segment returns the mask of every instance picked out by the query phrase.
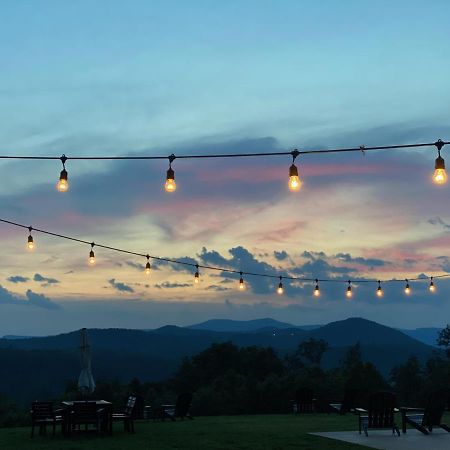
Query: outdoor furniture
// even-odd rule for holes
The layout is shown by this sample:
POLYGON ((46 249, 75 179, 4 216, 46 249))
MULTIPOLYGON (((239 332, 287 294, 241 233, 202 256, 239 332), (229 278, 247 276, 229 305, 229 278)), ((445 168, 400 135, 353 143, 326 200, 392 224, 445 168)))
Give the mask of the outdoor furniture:
POLYGON ((334 411, 344 415, 348 412, 355 412, 356 400, 359 392, 355 389, 345 389, 344 395, 343 399, 341 403, 330 403, 329 405, 332 409, 334 411))
POLYGON ((192 400, 192 394, 188 393, 183 393, 178 396, 177 401, 175 405, 171 404, 167 404, 161 405, 160 416, 161 419, 169 418, 170 420, 175 421, 177 417, 182 419, 187 418, 193 420, 193 417, 189 414, 189 410, 191 406, 192 400))
POLYGON ((379 392, 371 395, 369 398, 369 405, 368 410, 357 408, 355 410, 359 415, 359 434, 363 429, 366 436, 368 436, 368 429, 392 429, 392 434, 396 433, 400 437, 400 432, 394 420, 394 413, 397 411, 395 407, 396 399, 394 394, 389 392, 379 392))
POLYGON ((45 434, 47 425, 51 425, 53 428, 53 436, 55 435, 56 427, 58 423, 62 424, 63 419, 61 414, 61 410, 54 410, 53 406, 53 402, 44 402, 34 401, 31 405, 31 411, 30 409, 32 427, 31 430, 31 437, 35 436, 34 435, 34 430, 35 426, 39 426, 39 435, 45 434))
POLYGON ((416 408, 404 407, 400 408, 402 419, 402 432, 406 434, 406 425, 409 424, 424 434, 428 435, 433 430, 433 426, 436 426, 450 432, 449 426, 441 422, 446 407, 448 396, 448 391, 444 390, 435 390, 428 398, 425 408, 416 408))
POLYGON ((130 432, 134 433, 134 410, 136 403, 136 396, 129 396, 123 413, 112 413, 112 421, 123 421, 124 425, 124 430, 130 432))
POLYGON ((81 427, 84 425, 85 432, 89 430, 89 426, 92 426, 97 433, 102 432, 107 432, 112 433, 112 403, 102 400, 95 400, 93 401, 67 401, 61 402, 66 409, 65 417, 63 427, 63 431, 66 435, 70 435, 75 430, 81 431, 81 427))
POLYGON ((312 413, 316 410, 315 406, 316 400, 311 389, 307 388, 299 388, 296 392, 294 401, 293 406, 294 413, 312 413))

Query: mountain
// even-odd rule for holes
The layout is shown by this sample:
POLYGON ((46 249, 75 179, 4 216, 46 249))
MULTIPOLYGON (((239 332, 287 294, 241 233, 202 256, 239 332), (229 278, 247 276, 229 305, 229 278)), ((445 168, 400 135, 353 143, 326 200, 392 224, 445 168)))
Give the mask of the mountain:
POLYGON ((248 332, 266 330, 270 330, 289 329, 296 328, 304 330, 309 330, 318 328, 322 325, 302 325, 298 326, 268 318, 261 319, 257 319, 244 321, 225 319, 214 319, 186 327, 186 328, 222 332, 248 332))
POLYGON ((400 331, 411 337, 429 345, 437 347, 437 340, 439 333, 442 329, 440 328, 418 328, 414 329, 404 329, 400 331))
MULTIPOLYGON (((219 323, 218 327, 234 326, 241 331, 212 331, 201 327, 217 325, 217 321, 211 321, 192 327, 180 327, 169 325, 150 331, 122 329, 88 329, 92 350, 92 365, 95 379, 116 379, 122 382, 129 382, 134 376, 143 381, 156 381, 170 378, 184 357, 195 355, 214 343, 230 341, 241 347, 253 346, 271 347, 282 356, 295 350, 302 341, 312 338, 326 340, 330 347, 323 357, 323 367, 330 368, 339 365, 350 345, 360 342, 363 359, 374 363, 383 374, 388 375, 392 367, 402 363, 411 356, 416 356, 424 363, 437 349, 421 342, 395 329, 362 318, 350 318, 313 329, 303 329, 269 319, 243 322, 229 321, 219 323), (242 325, 249 331, 242 331, 242 325)), ((80 332, 76 331, 54 336, 17 339, 0 339, 0 391, 20 402, 25 403, 34 398, 50 398, 58 396, 63 390, 69 380, 76 381, 80 370, 79 352, 80 332)))

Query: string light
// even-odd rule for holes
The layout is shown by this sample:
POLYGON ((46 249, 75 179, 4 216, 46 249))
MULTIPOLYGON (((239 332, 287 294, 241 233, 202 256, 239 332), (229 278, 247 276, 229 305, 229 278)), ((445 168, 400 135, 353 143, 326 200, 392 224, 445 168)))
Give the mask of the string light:
POLYGON ((93 249, 95 245, 95 243, 93 242, 89 245, 91 245, 91 249, 89 255, 89 263, 90 265, 94 265, 95 263, 95 254, 93 249))
POLYGON ((30 225, 30 227, 28 227, 29 231, 29 235, 27 241, 27 246, 28 250, 34 250, 35 246, 34 240, 31 234, 31 233, 33 229, 30 225))
POLYGON ((165 190, 168 192, 174 192, 176 189, 176 185, 174 171, 171 165, 173 161, 177 158, 173 154, 169 156, 169 168, 167 171, 165 186, 165 190))
POLYGON ((447 180, 447 175, 445 169, 445 162, 443 158, 441 156, 440 152, 444 144, 444 142, 440 140, 438 140, 435 144, 438 150, 438 156, 435 161, 435 170, 433 175, 433 179, 436 184, 445 184, 447 180))
POLYGON ((194 277, 194 283, 197 284, 199 283, 199 267, 197 263, 195 266, 196 267, 196 271, 194 277))
POLYGON ((383 297, 383 291, 381 286, 381 282, 382 281, 378 280, 378 286, 376 294, 379 297, 383 297))
POLYGON ((280 295, 282 295, 284 292, 282 281, 282 276, 279 277, 280 281, 277 289, 277 293, 280 295))
POLYGON ((148 254, 146 256, 147 260, 145 268, 145 273, 146 275, 150 275, 151 271, 151 266, 149 261, 150 257, 148 254))
POLYGON ((433 281, 433 277, 431 277, 430 280, 429 291, 431 292, 435 292, 436 288, 433 281))
MULTIPOLYGON (((95 262, 94 245, 101 248, 126 254, 147 258, 147 263, 145 267, 146 274, 148 267, 150 258, 168 263, 192 267, 196 268, 194 279, 194 283, 199 283, 199 268, 240 275, 239 284, 241 290, 241 280, 246 275, 270 278, 277 278, 281 281, 278 286, 277 292, 281 294, 284 292, 282 280, 284 278, 301 282, 315 282, 314 296, 320 296, 319 280, 315 278, 287 276, 284 277, 273 274, 259 273, 239 271, 233 269, 222 267, 194 264, 190 262, 150 255, 131 251, 106 245, 100 244, 53 232, 28 226, 0 218, 0 223, 4 223, 21 228, 30 230, 27 243, 27 247, 31 250, 35 247, 35 243, 31 234, 32 231, 79 243, 91 245, 91 250, 89 256, 89 263, 94 264, 95 262)), ((395 278, 383 280, 364 279, 362 278, 357 280, 362 283, 378 283, 379 288, 382 283, 397 283, 402 281, 395 278)), ((429 290, 434 293, 435 289, 434 278, 450 278, 450 274, 446 274, 430 277, 429 290)), ((405 294, 409 294, 411 292, 409 283, 411 280, 420 282, 425 279, 421 276, 406 280, 405 294)), ((324 282, 342 283, 345 281, 333 278, 331 279, 320 279, 324 282)), ((352 292, 351 281, 348 280, 347 296, 351 298, 352 292)))
POLYGON ((353 294, 352 291, 351 281, 349 279, 348 281, 348 285, 346 293, 346 297, 349 298, 351 298, 353 294))
POLYGON ((65 167, 65 162, 67 161, 67 157, 63 154, 60 158, 63 166, 63 170, 60 173, 59 182, 58 180, 57 186, 57 190, 60 192, 65 192, 67 191, 69 187, 68 180, 68 174, 65 167))
POLYGON ((405 279, 406 284, 405 287, 404 292, 407 296, 408 295, 412 292, 411 291, 408 279, 405 279))
POLYGON ((291 152, 292 156, 293 159, 292 164, 289 169, 289 181, 288 186, 291 191, 295 192, 300 190, 302 183, 300 179, 298 174, 298 170, 295 164, 294 163, 296 158, 299 154, 298 150, 295 150, 291 152))
POLYGON ((243 273, 241 270, 240 274, 239 287, 240 290, 245 290, 245 285, 243 277, 243 273))
POLYGON ((315 286, 313 295, 316 297, 319 297, 320 296, 320 292, 319 283, 318 279, 315 280, 316 285, 315 286))

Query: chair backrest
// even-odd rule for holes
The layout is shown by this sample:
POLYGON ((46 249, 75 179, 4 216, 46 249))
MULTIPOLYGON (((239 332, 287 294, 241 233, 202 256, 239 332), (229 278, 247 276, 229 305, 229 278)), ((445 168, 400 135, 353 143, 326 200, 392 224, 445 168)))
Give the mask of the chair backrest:
POLYGON ((188 415, 190 406, 191 406, 192 400, 192 394, 190 393, 183 393, 178 396, 175 409, 175 416, 178 417, 185 417, 188 415))
POLYGON ((297 406, 297 412, 313 412, 313 405, 314 395, 312 389, 308 388, 300 388, 296 390, 295 398, 297 406))
POLYGON ((394 410, 396 402, 396 398, 394 394, 390 392, 378 392, 369 396, 368 419, 368 428, 391 428, 394 423, 394 410))
POLYGON ((80 421, 85 420, 95 419, 97 416, 97 412, 98 408, 95 401, 75 401, 72 406, 73 418, 80 421))
POLYGON ((445 389, 439 389, 431 393, 427 400, 423 418, 422 421, 422 425, 428 427, 426 426, 440 425, 442 418, 443 414, 445 410, 448 399, 449 392, 445 389))
POLYGON ((31 410, 32 418, 35 420, 45 419, 53 417, 54 412, 53 407, 53 402, 46 402, 34 401, 31 405, 31 410))
POLYGON ((132 414, 135 407, 136 401, 136 397, 132 395, 131 394, 128 398, 125 408, 124 413, 130 415, 132 414))

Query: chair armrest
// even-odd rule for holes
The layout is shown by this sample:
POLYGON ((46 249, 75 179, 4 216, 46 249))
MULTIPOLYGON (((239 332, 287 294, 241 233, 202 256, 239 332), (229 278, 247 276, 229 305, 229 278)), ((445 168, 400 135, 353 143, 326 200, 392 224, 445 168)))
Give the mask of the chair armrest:
POLYGON ((402 412, 424 412, 425 409, 424 408, 416 407, 418 408, 410 407, 401 407, 398 409, 402 412))
POLYGON ((368 412, 368 411, 362 408, 357 408, 353 409, 359 414, 369 413, 368 412))

